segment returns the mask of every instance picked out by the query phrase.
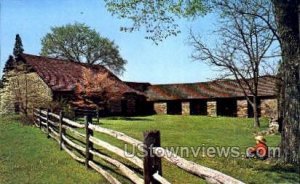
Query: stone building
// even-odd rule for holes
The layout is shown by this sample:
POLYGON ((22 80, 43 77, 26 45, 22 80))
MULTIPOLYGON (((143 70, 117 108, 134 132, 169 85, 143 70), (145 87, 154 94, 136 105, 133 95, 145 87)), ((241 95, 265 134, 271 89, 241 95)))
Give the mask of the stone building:
MULTIPOLYGON (((21 54, 16 61, 15 69, 10 72, 16 71, 17 68, 23 72, 18 75, 18 84, 26 84, 26 88, 19 86, 19 90, 28 92, 27 97, 31 97, 30 100, 25 100, 31 107, 44 106, 52 102, 62 101, 66 103, 73 109, 78 109, 91 110, 101 107, 107 115, 133 115, 166 114, 198 115, 219 116, 246 117, 253 117, 253 111, 251 107, 248 103, 236 80, 220 80, 207 82, 176 84, 163 84, 153 85, 149 83, 127 82, 121 80, 103 66, 97 65, 90 66, 90 65, 64 60, 26 54, 21 54)), ((275 78, 270 76, 260 77, 258 90, 259 102, 259 112, 261 116, 274 117, 277 115, 277 103, 275 85, 275 78)), ((1 96, 0 110, 15 108, 16 104, 8 104, 15 99, 9 99, 12 95, 13 89, 7 85, 2 90, 1 96)), ((14 81, 15 77, 9 77, 11 82, 14 81)))
MULTIPOLYGON (((90 65, 64 60, 26 54, 22 54, 15 60, 15 67, 8 73, 15 73, 14 76, 7 74, 9 81, 2 91, 6 91, 0 95, 6 97, 8 93, 15 93, 16 89, 9 88, 12 84, 14 78, 18 78, 18 84, 27 84, 26 86, 18 87, 21 91, 29 91, 26 93, 26 104, 28 101, 28 108, 41 106, 45 107, 49 106, 51 102, 61 102, 66 103, 71 109, 79 109, 92 110, 100 107, 106 114, 113 115, 134 115, 144 113, 139 109, 144 109, 138 106, 145 104, 146 98, 145 94, 130 87, 123 82, 116 76, 104 67, 97 65, 90 66, 90 65), (33 82, 28 83, 29 77, 33 78, 33 82), (28 99, 27 96, 33 96, 33 99, 28 99), (37 99, 40 99, 41 103, 36 103, 37 99), (37 86, 42 89, 44 90, 37 90, 37 86)), ((1 108, 4 112, 6 107, 12 107, 12 105, 2 104, 1 108)), ((9 95, 13 98, 6 100, 8 101, 15 101, 15 95, 9 95)), ((19 105, 24 106, 24 102, 19 102, 19 105)))
MULTIPOLYGON (((217 80, 213 81, 196 83, 170 84, 165 84, 151 85, 147 83, 138 83, 128 84, 135 89, 143 91, 147 95, 148 101, 152 103, 155 114, 170 114, 193 115, 223 116, 240 117, 253 117, 253 110, 249 103, 248 103, 242 90, 239 86, 237 80, 217 80)), ((276 80, 273 76, 264 76, 259 79, 258 95, 259 101, 259 115, 263 117, 277 117, 277 103, 275 86, 276 80)))

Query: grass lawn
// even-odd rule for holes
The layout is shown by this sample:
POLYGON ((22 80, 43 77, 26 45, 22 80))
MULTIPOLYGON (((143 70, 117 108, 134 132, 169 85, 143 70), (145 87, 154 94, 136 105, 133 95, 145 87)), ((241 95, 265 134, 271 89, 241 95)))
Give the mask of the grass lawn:
MULTIPOLYGON (((65 152, 59 151, 57 143, 53 140, 46 138, 45 134, 38 129, 33 127, 20 125, 17 121, 11 117, 5 117, 0 119, 0 183, 107 183, 100 175, 93 171, 86 171, 84 166, 71 159, 65 152)), ((157 115, 155 116, 124 118, 120 117, 108 118, 102 119, 100 125, 104 127, 120 131, 125 133, 137 139, 142 140, 143 131, 156 129, 161 131, 161 141, 163 147, 180 146, 193 147, 228 146, 238 146, 243 152, 245 148, 254 144, 253 135, 257 130, 252 128, 252 119, 216 117, 192 116, 179 116, 157 115)), ((299 183, 299 169, 291 166, 284 166, 274 161, 263 161, 248 159, 228 157, 219 157, 211 158, 200 153, 195 158, 191 155, 182 155, 188 159, 208 167, 216 169, 243 181, 247 183, 299 183)), ((163 161, 163 174, 171 183, 206 183, 202 180, 189 174, 182 170, 163 161)), ((123 143, 108 136, 99 134, 94 135, 119 147, 124 148, 123 143)), ((267 136, 268 146, 277 146, 280 140, 279 135, 267 136)), ((128 184, 128 180, 120 177, 118 173, 111 170, 109 171, 123 182, 128 184)), ((261 129, 267 128, 267 121, 263 120, 261 129)), ((118 157, 111 153, 106 152, 113 157, 118 157)), ((105 149, 99 149, 105 153, 105 149)), ((112 167, 107 166, 108 170, 112 167)))
MULTIPOLYGON (((160 130, 161 134, 161 142, 163 147, 175 147, 182 146, 193 147, 228 146, 238 146, 242 152, 248 147, 255 144, 253 133, 260 131, 252 127, 252 119, 220 117, 190 116, 157 115, 155 116, 124 118, 106 118, 101 120, 101 126, 123 132, 137 139, 142 140, 143 134, 142 132, 148 130, 160 130)), ((299 172, 299 168, 283 165, 274 161, 263 161, 251 159, 224 157, 218 157, 212 158, 207 156, 203 156, 199 153, 197 157, 190 155, 183 156, 190 160, 211 168, 218 170, 234 177, 247 183, 299 183, 300 179, 299 172)), ((199 183, 199 179, 186 173, 180 169, 163 161, 163 174, 167 179, 173 183, 199 183)), ((278 146, 280 139, 280 135, 271 135, 266 137, 268 146, 278 146)), ((109 137, 97 134, 107 141, 116 144, 122 145, 122 143, 118 143, 109 137)), ((260 130, 267 129, 267 120, 262 120, 262 125, 260 130)))
POLYGON ((85 166, 80 164, 75 161, 64 151, 60 151, 57 142, 46 138, 45 134, 43 133, 37 128, 30 126, 21 125, 15 118, 11 116, 0 117, 0 184, 61 184, 65 183, 69 184, 78 183, 108 183, 101 175, 91 170, 89 171, 85 169, 85 166))

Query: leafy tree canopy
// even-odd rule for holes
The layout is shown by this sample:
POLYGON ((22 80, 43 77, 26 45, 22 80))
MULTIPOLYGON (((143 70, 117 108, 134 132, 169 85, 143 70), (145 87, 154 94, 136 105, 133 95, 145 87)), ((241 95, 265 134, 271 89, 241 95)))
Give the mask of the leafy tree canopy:
POLYGON ((13 56, 11 54, 6 62, 4 67, 3 70, 4 73, 12 69, 13 69, 14 63, 15 61, 13 56))
POLYGON ((93 65, 99 64, 107 67, 115 73, 120 75, 125 70, 124 66, 127 62, 120 55, 117 45, 112 41, 106 38, 100 36, 95 30, 88 27, 87 25, 79 23, 73 24, 68 24, 64 26, 56 27, 52 27, 50 33, 46 34, 42 40, 42 44, 41 55, 71 60, 75 62, 86 63, 93 65))
MULTIPOLYGON (((107 8, 113 15, 117 15, 120 18, 126 18, 133 21, 133 25, 128 28, 121 28, 125 31, 139 30, 144 25, 148 34, 146 38, 156 41, 161 41, 165 38, 171 35, 175 35, 179 33, 178 26, 174 17, 195 17, 199 15, 204 14, 209 10, 209 4, 217 5, 221 3, 234 3, 243 2, 250 5, 245 7, 237 6, 233 7, 236 12, 242 16, 253 16, 260 19, 264 25, 259 29, 270 29, 272 33, 279 42, 282 52, 282 83, 280 91, 280 110, 282 126, 282 132, 281 151, 285 162, 299 164, 300 162, 299 150, 300 145, 299 136, 300 125, 299 120, 299 114, 300 104, 299 98, 300 94, 299 81, 300 66, 299 61, 299 52, 300 48, 299 41, 299 14, 300 0, 273 0, 269 1, 265 0, 204 0, 172 0, 168 1, 160 0, 105 0, 107 8), (247 11, 253 7, 252 4, 262 6, 257 15, 247 11), (274 11, 275 15, 275 19, 264 13, 274 11), (272 7, 266 6, 271 2, 272 7)), ((221 16, 228 16, 231 10, 227 12, 221 11, 221 16)))
POLYGON ((11 55, 10 55, 6 62, 4 66, 3 71, 2 79, 1 80, 3 86, 3 83, 7 82, 6 73, 11 70, 13 69, 15 60, 14 61, 14 57, 11 55))
POLYGON ((24 51, 22 42, 21 38, 19 34, 17 34, 15 39, 15 43, 13 51, 14 56, 16 57, 24 51))
POLYGON ((4 86, 2 79, 0 79, 0 88, 3 88, 4 86))
POLYGON ((201 0, 172 0, 168 1, 162 0, 153 0, 149 1, 139 0, 105 0, 107 9, 114 15, 115 15, 119 18, 123 18, 128 19, 132 21, 132 25, 129 26, 121 27, 121 31, 130 32, 137 30, 144 26, 147 33, 145 39, 150 39, 157 43, 170 36, 175 36, 180 32, 178 24, 176 22, 176 18, 184 17, 185 18, 194 18, 199 16, 204 15, 208 12, 209 8, 209 4, 205 1, 201 0))

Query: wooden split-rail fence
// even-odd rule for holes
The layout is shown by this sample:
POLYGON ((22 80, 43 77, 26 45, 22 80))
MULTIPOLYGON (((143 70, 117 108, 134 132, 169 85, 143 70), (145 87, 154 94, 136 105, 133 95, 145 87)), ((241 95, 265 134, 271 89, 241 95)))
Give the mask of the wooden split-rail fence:
POLYGON ((94 157, 97 157, 103 161, 116 167, 120 172, 124 176, 134 183, 139 184, 160 184, 169 184, 170 182, 162 176, 162 171, 161 158, 193 175, 197 176, 205 180, 209 183, 215 183, 219 184, 224 183, 244 183, 232 177, 215 170, 208 168, 187 160, 164 148, 160 147, 160 131, 152 131, 144 132, 144 140, 143 142, 128 136, 124 133, 109 129, 93 124, 92 116, 85 116, 85 123, 79 123, 68 119, 64 117, 64 113, 56 114, 44 109, 34 109, 33 112, 35 125, 47 134, 48 138, 51 137, 57 141, 61 150, 65 150, 72 158, 79 162, 84 163, 87 168, 91 168, 95 170, 105 177, 112 184, 122 183, 101 166, 95 162, 94 157), (133 146, 143 153, 144 157, 142 159, 136 156, 132 155, 129 157, 127 156, 131 154, 120 148, 102 140, 94 136, 94 132, 97 132, 108 135, 133 146), (94 146, 95 145, 99 146, 107 151, 115 154, 133 164, 143 172, 143 178, 136 172, 120 161, 98 151, 94 146))

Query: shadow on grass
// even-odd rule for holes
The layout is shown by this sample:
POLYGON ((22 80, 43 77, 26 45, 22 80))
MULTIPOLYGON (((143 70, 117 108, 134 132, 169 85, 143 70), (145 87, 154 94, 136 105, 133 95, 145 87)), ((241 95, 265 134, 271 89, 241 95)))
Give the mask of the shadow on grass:
POLYGON ((104 119, 107 120, 118 120, 133 121, 153 121, 153 119, 142 117, 108 117, 104 119))
POLYGON ((279 164, 271 165, 268 167, 255 168, 259 171, 264 172, 278 173, 282 179, 285 179, 292 183, 299 183, 300 181, 300 170, 299 166, 295 165, 286 165, 281 163, 277 163, 279 164), (298 172, 298 175, 295 175, 295 173, 297 174, 298 172))
POLYGON ((93 162, 97 165, 104 170, 109 172, 110 174, 114 174, 122 178, 124 179, 122 180, 128 180, 127 182, 129 182, 129 181, 127 177, 118 172, 117 171, 116 169, 112 168, 107 165, 104 165, 104 164, 94 160, 93 162))
MULTIPOLYGON (((98 165, 102 167, 103 169, 108 170, 112 173, 113 173, 124 179, 128 179, 127 177, 122 174, 123 173, 117 172, 118 171, 114 168, 109 167, 107 166, 112 164, 108 164, 110 163, 104 161, 104 163, 107 163, 105 164, 104 164, 98 161, 94 160, 92 161, 94 162, 98 165), (107 164, 109 165, 106 165, 107 164)), ((142 171, 138 168, 134 167, 119 160, 115 158, 114 158, 107 154, 103 152, 98 149, 95 149, 95 151, 106 156, 116 160, 120 162, 133 171, 137 174, 138 174, 142 175, 142 171)))

